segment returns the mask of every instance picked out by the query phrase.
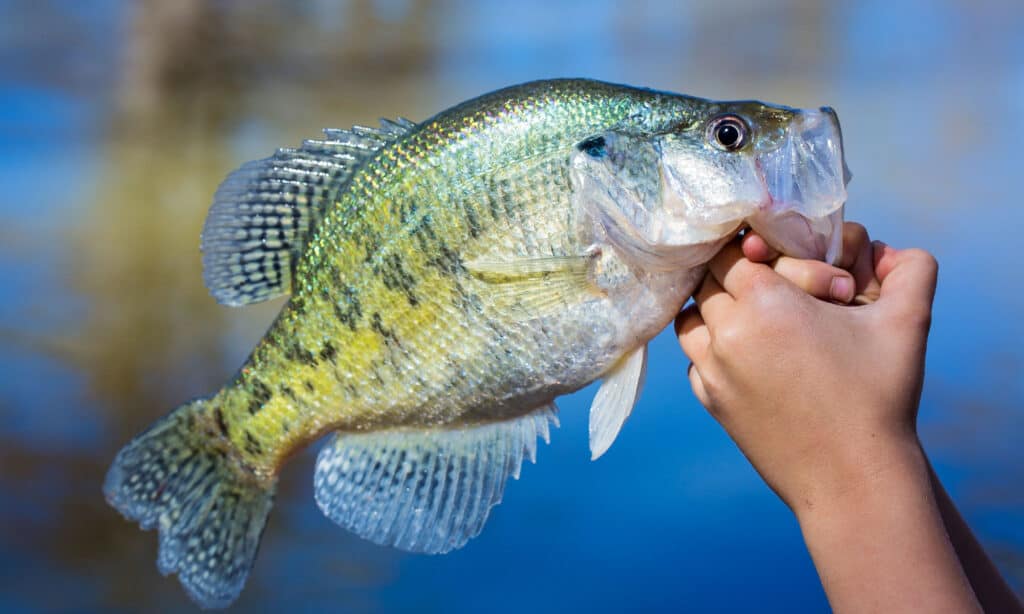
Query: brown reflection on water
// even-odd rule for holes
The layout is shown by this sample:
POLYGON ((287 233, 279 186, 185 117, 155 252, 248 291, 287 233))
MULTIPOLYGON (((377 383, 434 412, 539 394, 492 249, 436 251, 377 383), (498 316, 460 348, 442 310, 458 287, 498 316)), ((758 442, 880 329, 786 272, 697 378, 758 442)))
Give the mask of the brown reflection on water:
MULTIPOLYGON (((17 503, 0 511, 0 543, 6 551, 33 553, 44 570, 28 565, 0 576, 3 593, 44 608, 140 607, 157 602, 177 610, 188 603, 176 582, 155 574, 156 534, 141 534, 103 503, 100 488, 107 466, 119 447, 148 424, 188 398, 212 393, 235 369, 281 305, 281 301, 236 311, 214 304, 202 282, 198 235, 213 191, 226 173, 246 158, 271 154, 274 144, 294 145, 320 128, 390 114, 377 100, 405 101, 408 113, 416 112, 411 92, 429 92, 415 75, 431 62, 433 41, 427 34, 434 1, 412 1, 400 18, 377 18, 370 1, 353 2, 328 14, 302 14, 286 2, 224 3, 189 0, 180 2, 143 1, 125 15, 126 37, 109 83, 112 93, 97 121, 95 192, 78 195, 88 203, 72 209, 82 212, 63 225, 59 281, 86 306, 66 331, 40 337, 5 330, 4 339, 24 351, 41 354, 85 378, 81 402, 95 407, 102 437, 97 446, 62 451, 5 437, 0 450, 0 487, 17 503), (84 577, 100 592, 53 591, 49 584, 63 574, 71 580, 84 577), (251 116, 269 122, 251 142, 232 148, 251 116)), ((309 462, 301 463, 283 483, 265 541, 313 549, 316 537, 287 522, 289 501, 298 496, 309 506, 309 462)), ((340 553, 321 562, 358 586, 375 586, 391 577, 390 557, 377 561, 340 553)), ((255 588, 244 593, 239 608, 252 608, 268 595, 255 588)), ((261 562, 254 573, 276 575, 272 563, 261 562)), ((293 588, 307 598, 325 586, 293 588)), ((344 598, 335 585, 331 595, 344 598)))

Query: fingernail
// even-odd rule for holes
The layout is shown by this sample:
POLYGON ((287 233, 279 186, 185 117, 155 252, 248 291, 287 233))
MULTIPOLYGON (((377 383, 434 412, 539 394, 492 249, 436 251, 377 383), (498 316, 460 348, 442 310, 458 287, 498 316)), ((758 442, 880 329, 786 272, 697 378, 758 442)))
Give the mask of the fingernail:
POLYGON ((847 277, 837 276, 832 279, 830 287, 830 295, 832 299, 844 303, 851 301, 854 295, 854 287, 853 280, 847 277))

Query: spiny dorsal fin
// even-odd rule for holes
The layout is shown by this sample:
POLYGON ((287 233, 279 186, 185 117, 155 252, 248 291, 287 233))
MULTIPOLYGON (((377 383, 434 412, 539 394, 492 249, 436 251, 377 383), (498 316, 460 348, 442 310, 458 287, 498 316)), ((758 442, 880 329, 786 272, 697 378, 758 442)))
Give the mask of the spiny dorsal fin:
POLYGON ((519 418, 471 427, 336 434, 321 451, 317 461, 314 481, 315 497, 320 508, 332 520, 366 539, 412 552, 443 553, 462 546, 480 532, 491 508, 500 502, 508 477, 518 478, 523 458, 535 459, 538 436, 548 442, 549 423, 558 424, 555 405, 549 403, 519 418))
POLYGON ((262 301, 290 292, 292 271, 310 236, 330 206, 344 190, 356 169, 386 145, 408 134, 416 126, 413 122, 400 118, 396 120, 381 120, 381 128, 356 126, 349 130, 325 129, 325 140, 305 140, 299 149, 281 148, 271 157, 247 163, 230 174, 218 188, 205 223, 201 241, 205 283, 216 300, 222 304, 238 306, 262 301))

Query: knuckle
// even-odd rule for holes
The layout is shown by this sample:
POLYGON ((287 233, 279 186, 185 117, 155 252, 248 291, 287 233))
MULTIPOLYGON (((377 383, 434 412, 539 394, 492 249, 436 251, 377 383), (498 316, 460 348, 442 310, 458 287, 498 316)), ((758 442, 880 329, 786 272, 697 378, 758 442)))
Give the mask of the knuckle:
POLYGON ((924 269, 933 274, 937 273, 939 266, 936 257, 931 253, 923 249, 917 248, 911 248, 906 251, 906 257, 915 261, 924 269))
POLYGON ((713 344, 717 354, 727 356, 740 349, 747 335, 743 327, 733 323, 729 323, 719 327, 712 339, 713 344))
POLYGON ((837 264, 840 268, 848 269, 853 266, 859 254, 864 247, 868 245, 870 240, 867 230, 862 224, 855 222, 845 222, 843 229, 843 246, 840 259, 837 264))
POLYGON ((744 284, 747 290, 757 294, 767 293, 775 284, 774 277, 770 269, 763 267, 759 267, 747 274, 744 284))
MULTIPOLYGON (((819 280, 822 276, 819 267, 809 263, 807 266, 801 266, 796 269, 794 276, 793 283, 806 292, 819 295, 822 284, 819 280)), ((824 282, 825 289, 827 294, 828 280, 830 276, 824 282)))
MULTIPOLYGON (((781 288, 775 285, 764 287, 751 298, 750 305, 753 311, 751 315, 756 317, 760 320, 771 320, 778 316, 784 315, 791 310, 791 292, 787 292, 787 288, 781 288)), ((802 288, 801 282, 794 282, 802 288)))
POLYGON ((703 389, 708 401, 713 405, 717 405, 722 393, 724 386, 721 376, 717 369, 711 368, 704 366, 700 371, 699 375, 703 389))
POLYGON ((857 222, 846 222, 844 226, 844 232, 845 238, 852 242, 857 243, 866 242, 868 238, 868 233, 865 226, 857 222))

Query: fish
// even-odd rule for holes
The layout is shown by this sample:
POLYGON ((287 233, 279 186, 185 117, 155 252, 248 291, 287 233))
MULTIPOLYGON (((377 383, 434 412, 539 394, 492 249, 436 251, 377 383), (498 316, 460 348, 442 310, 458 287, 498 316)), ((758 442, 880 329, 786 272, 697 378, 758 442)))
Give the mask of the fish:
POLYGON ((239 167, 219 185, 202 231, 203 276, 215 300, 237 307, 288 294, 281 312, 235 376, 219 392, 181 405, 129 442, 116 456, 102 486, 109 505, 159 536, 158 570, 175 574, 193 601, 207 609, 227 606, 238 597, 253 565, 283 463, 298 451, 326 436, 314 470, 315 501, 328 518, 363 538, 411 552, 437 554, 461 547, 480 533, 493 505, 558 423, 555 399, 601 379, 589 416, 590 450, 595 460, 609 449, 639 399, 646 372, 648 342, 674 319, 705 274, 707 262, 733 237, 750 227, 785 254, 834 262, 839 255, 848 173, 837 115, 831 108, 799 109, 753 101, 720 101, 583 79, 556 79, 519 84, 463 102, 421 122, 383 119, 378 127, 324 130, 324 136, 239 167))

